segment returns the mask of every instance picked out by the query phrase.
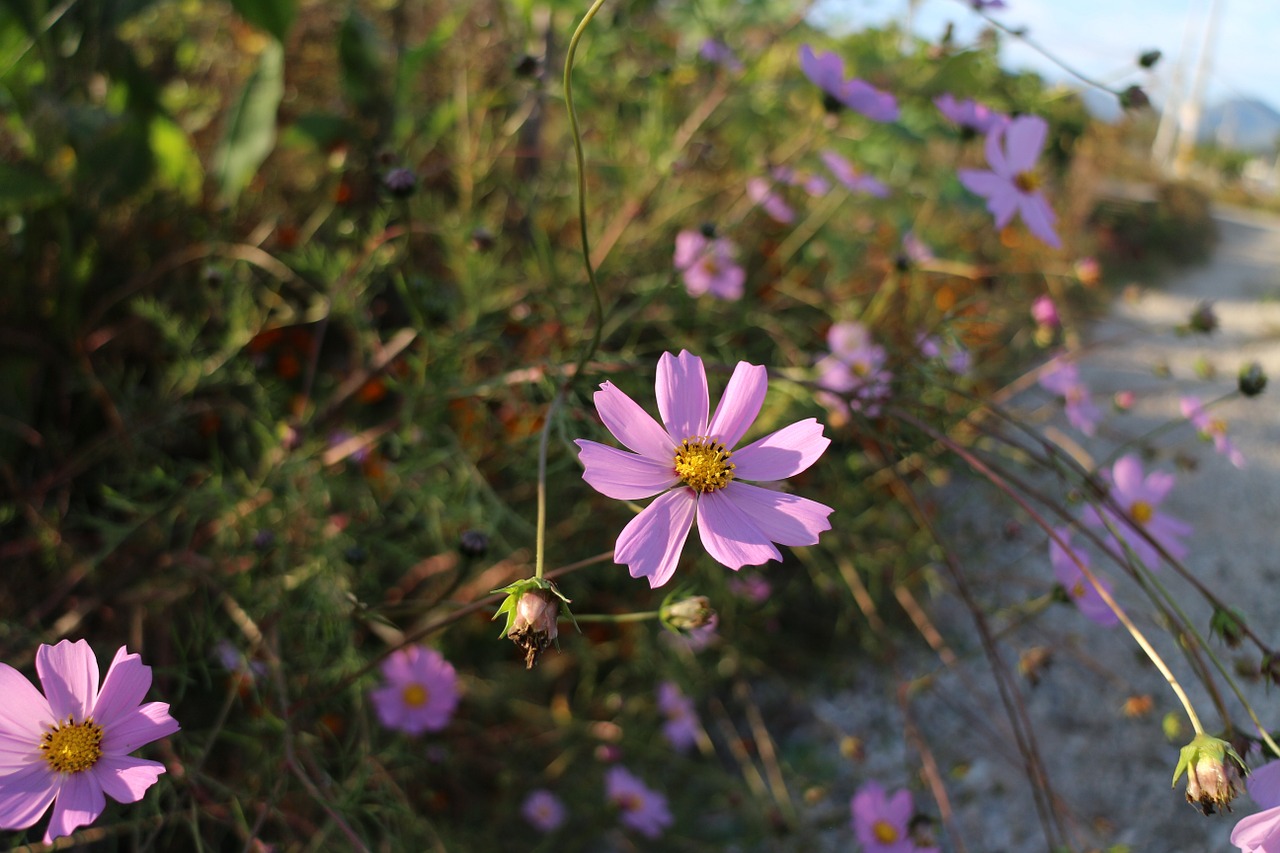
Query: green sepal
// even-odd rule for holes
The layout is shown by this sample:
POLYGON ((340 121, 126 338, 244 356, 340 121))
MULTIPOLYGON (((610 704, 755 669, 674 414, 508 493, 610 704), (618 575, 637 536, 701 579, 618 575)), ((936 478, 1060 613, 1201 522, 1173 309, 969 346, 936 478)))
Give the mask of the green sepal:
POLYGON ((1181 776, 1204 755, 1224 764, 1227 757, 1231 758, 1244 773, 1248 774, 1248 769, 1244 762, 1228 742, 1201 732, 1196 735, 1190 743, 1181 748, 1178 763, 1176 767, 1171 786, 1176 786, 1181 776))
POLYGON ((551 581, 541 578, 524 578, 504 587, 492 590, 491 594, 505 593, 506 596, 492 618, 496 620, 500 616, 506 613, 506 621, 499 638, 505 638, 512 628, 516 614, 516 607, 521 597, 528 592, 537 589, 547 590, 556 596, 564 605, 563 612, 573 624, 576 630, 581 631, 568 606, 572 601, 564 596, 551 581))

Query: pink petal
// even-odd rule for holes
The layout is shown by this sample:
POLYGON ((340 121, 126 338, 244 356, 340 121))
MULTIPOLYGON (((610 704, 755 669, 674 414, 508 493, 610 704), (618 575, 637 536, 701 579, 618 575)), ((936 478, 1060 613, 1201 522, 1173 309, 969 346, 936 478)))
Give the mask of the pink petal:
POLYGON ((734 503, 747 515, 770 541, 793 547, 813 545, 818 542, 820 533, 832 529, 828 518, 833 509, 815 501, 798 496, 774 491, 734 480, 725 490, 734 503))
POLYGON ((961 184, 972 192, 984 198, 1009 191, 1012 185, 1009 180, 987 170, 961 169, 957 171, 957 176, 961 184))
POLYGON ((632 577, 647 577, 652 588, 664 585, 673 574, 693 520, 697 502, 691 489, 679 488, 661 495, 624 527, 617 540, 614 558, 616 563, 628 565, 632 577))
POLYGON ((122 646, 117 652, 110 666, 92 711, 93 720, 102 726, 138 707, 152 683, 151 667, 141 664, 140 654, 127 654, 126 648, 122 646))
POLYGON ((1041 192, 1037 192, 1031 195, 1021 196, 1020 212, 1023 220, 1031 233, 1053 248, 1061 248, 1061 242, 1054 228, 1056 216, 1041 192))
POLYGON ((91 772, 107 796, 120 803, 132 803, 138 801, 166 770, 162 763, 125 756, 108 756, 104 755, 93 768, 91 772))
POLYGON ((1230 837, 1230 842, 1246 853, 1271 853, 1280 849, 1280 805, 1241 819, 1236 825, 1230 837))
POLYGON ((677 270, 684 271, 695 264, 701 257, 708 241, 700 232, 688 230, 677 233, 673 263, 677 270))
POLYGON ((781 554, 755 522, 734 501, 729 489, 702 494, 697 502, 698 528, 703 545, 711 556, 726 567, 737 570, 746 565, 759 565, 771 560, 782 560, 781 554))
POLYGON ((732 449, 757 417, 767 392, 767 372, 766 367, 738 362, 708 427, 708 435, 732 449))
POLYGON ((42 735, 25 733, 17 736, 0 732, 0 776, 11 773, 35 763, 43 761, 38 749, 39 740, 42 735))
POLYGON ((0 777, 0 828, 15 830, 29 828, 43 815, 58 793, 61 782, 61 776, 53 772, 45 762, 41 761, 26 768, 0 777))
POLYGON ((43 733, 42 724, 53 724, 54 716, 47 701, 24 676, 6 664, 0 663, 0 695, 5 698, 0 704, 0 734, 11 735, 30 744, 37 744, 43 733))
POLYGON ((666 463, 640 456, 587 440, 579 439, 574 442, 580 447, 579 459, 584 467, 583 479, 597 491, 609 497, 621 500, 632 500, 648 498, 677 484, 679 479, 674 472, 674 458, 666 463))
POLYGON ((1136 455, 1130 454, 1118 460, 1112 468, 1112 478, 1119 496, 1126 499, 1138 499, 1142 497, 1144 483, 1141 463, 1136 455))
POLYGON ((101 787, 92 772, 65 774, 55 803, 51 819, 44 840, 48 844, 55 838, 72 834, 76 828, 90 824, 100 815, 105 807, 105 798, 101 787))
POLYGON ((1274 808, 1280 805, 1280 761, 1273 760, 1269 763, 1254 769, 1247 778, 1247 789, 1250 796, 1264 809, 1274 808))
POLYGON ((734 473, 736 478, 759 481, 774 481, 793 476, 805 470, 813 464, 829 446, 830 442, 823 434, 823 426, 813 417, 784 427, 732 453, 731 461, 736 465, 734 473))
POLYGON ((146 744, 175 733, 180 729, 178 722, 169 715, 169 704, 159 702, 151 702, 133 709, 109 721, 103 721, 104 736, 101 745, 103 752, 110 755, 124 755, 146 744))
POLYGON ((1176 478, 1173 473, 1156 471, 1148 475, 1143 485, 1141 498, 1153 504, 1157 504, 1163 501, 1176 482, 1176 478))
POLYGON ((88 643, 83 640, 72 642, 64 639, 55 646, 43 645, 37 650, 36 661, 37 671, 53 714, 60 722, 72 717, 75 721, 84 721, 90 714, 99 684, 99 671, 97 661, 88 643))
POLYGON ((675 442, 657 422, 627 395, 607 380, 593 396, 597 410, 606 427, 618 440, 632 451, 653 459, 674 459, 675 442))
POLYGON ((1014 174, 1031 170, 1035 167, 1046 138, 1048 126, 1045 120, 1037 116, 1021 116, 1010 123, 1005 130, 1007 167, 1014 174))
POLYGON ((897 792, 886 802, 882 817, 896 827, 905 829, 913 811, 913 800, 909 790, 903 789, 897 792))
POLYGON ((705 371, 700 358, 683 350, 675 358, 669 353, 663 353, 659 360, 655 386, 657 401, 660 413, 669 435, 678 442, 682 439, 706 435, 707 418, 709 407, 709 398, 705 371))
POLYGON ((1000 125, 989 131, 986 136, 984 146, 985 155, 988 163, 994 172, 1005 179, 1010 180, 1016 175, 1016 170, 1011 169, 1006 159, 1004 142, 1007 125, 1000 125))

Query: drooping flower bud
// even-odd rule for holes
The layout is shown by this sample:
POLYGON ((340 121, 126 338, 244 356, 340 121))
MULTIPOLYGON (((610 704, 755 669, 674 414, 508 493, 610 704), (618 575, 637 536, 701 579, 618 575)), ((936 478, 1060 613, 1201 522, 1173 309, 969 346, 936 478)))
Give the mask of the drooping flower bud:
POLYGON ((538 578, 528 578, 513 583, 493 592, 506 593, 506 597, 493 618, 506 614, 506 622, 501 635, 511 640, 525 652, 526 667, 531 669, 541 655, 558 637, 558 621, 562 602, 566 617, 574 618, 568 609, 569 600, 562 595, 550 581, 538 578))
POLYGON ((1205 815, 1213 814, 1216 808, 1231 812, 1230 803, 1239 793, 1237 785, 1247 771, 1243 761, 1229 743, 1221 739, 1202 733, 1195 736, 1191 742, 1182 748, 1173 779, 1174 786, 1185 771, 1187 775, 1186 800, 1200 808, 1205 815))

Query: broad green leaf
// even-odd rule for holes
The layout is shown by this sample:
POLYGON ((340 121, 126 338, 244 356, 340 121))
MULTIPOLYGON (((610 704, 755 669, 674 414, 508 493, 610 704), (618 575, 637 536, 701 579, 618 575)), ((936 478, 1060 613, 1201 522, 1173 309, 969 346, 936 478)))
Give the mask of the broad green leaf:
POLYGON ((233 202, 244 189, 275 146, 277 126, 277 111, 283 95, 283 49, 278 42, 271 42, 262 52, 256 69, 246 82, 229 118, 223 137, 215 151, 211 170, 219 186, 219 192, 224 201, 233 202))
POLYGON ((284 42, 297 13, 297 0, 231 0, 231 4, 240 16, 253 25, 271 34, 280 42, 284 42))
POLYGON ((7 214, 33 210, 47 205, 56 200, 60 193, 58 186, 39 171, 35 165, 31 165, 24 169, 0 161, 0 213, 7 214))
POLYGON ((152 120, 149 130, 150 143, 156 163, 156 179, 161 186, 177 191, 189 204, 199 200, 204 176, 202 165, 186 133, 170 119, 158 116, 152 120))

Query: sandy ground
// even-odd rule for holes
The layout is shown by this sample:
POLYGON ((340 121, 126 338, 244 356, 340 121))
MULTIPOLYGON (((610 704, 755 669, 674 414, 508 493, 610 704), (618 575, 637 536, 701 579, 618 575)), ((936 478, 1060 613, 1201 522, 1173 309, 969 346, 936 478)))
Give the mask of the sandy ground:
MULTIPOLYGON (((1194 525, 1186 568, 1221 597, 1238 607, 1264 642, 1280 647, 1280 218, 1225 209, 1217 214, 1222 238, 1211 262, 1173 274, 1160 287, 1116 303, 1109 316, 1090 330, 1080 372, 1105 410, 1114 391, 1132 390, 1137 400, 1128 415, 1110 415, 1092 440, 1071 429, 1048 395, 1036 389, 1019 398, 1017 407, 1050 433, 1067 437, 1081 461, 1103 460, 1117 445, 1179 418, 1179 398, 1190 393, 1208 401, 1234 389, 1240 364, 1259 360, 1273 381, 1265 394, 1254 399, 1233 399, 1212 410, 1224 418, 1247 463, 1240 471, 1184 423, 1156 437, 1146 469, 1178 472, 1178 483, 1161 509, 1194 525), (1202 299, 1212 301, 1222 327, 1210 337, 1181 335, 1175 331, 1202 299)), ((973 591, 1000 634, 999 653, 1015 674, 1016 694, 1025 705, 1062 819, 1062 832, 1072 850, 1126 849, 1135 853, 1212 853, 1235 850, 1228 840, 1236 819, 1257 809, 1246 795, 1237 801, 1235 815, 1204 817, 1169 786, 1179 747, 1190 731, 1173 744, 1162 732, 1163 719, 1184 720, 1175 697, 1122 629, 1099 629, 1067 605, 1057 604, 1034 620, 1020 620, 1017 609, 1053 587, 1045 536, 984 483, 956 482, 944 492, 944 502, 960 511, 950 531, 973 591), (1036 649, 1048 656, 1037 685, 1016 674, 1019 659, 1036 649), (1133 697, 1151 697, 1151 710, 1133 717, 1122 710, 1133 697), (1021 522, 1021 533, 1006 528, 1009 518, 1021 522)), ((919 776, 920 752, 901 737, 907 717, 885 699, 905 677, 933 676, 910 703, 910 719, 930 751, 954 815, 953 833, 937 830, 940 848, 978 853, 1018 853, 1048 849, 1015 741, 971 619, 955 600, 944 572, 937 572, 939 594, 930 614, 958 663, 946 668, 925 648, 901 655, 895 673, 857 671, 848 690, 817 704, 826 731, 861 738, 868 758, 851 770, 850 787, 875 777, 891 788, 910 784, 922 811, 938 813, 919 776)), ((1105 567, 1119 597, 1186 686, 1208 730, 1220 731, 1223 721, 1136 583, 1105 567)), ((1211 608, 1168 568, 1160 573, 1198 630, 1207 635, 1211 608)), ((1241 683, 1265 725, 1280 729, 1280 689, 1241 683)), ((1210 644, 1227 668, 1259 666, 1257 651, 1227 649, 1216 639, 1210 644)), ((1235 725, 1253 731, 1239 704, 1222 686, 1235 725)), ((1049 489, 1056 483, 1046 475, 1037 483, 1049 489)))

